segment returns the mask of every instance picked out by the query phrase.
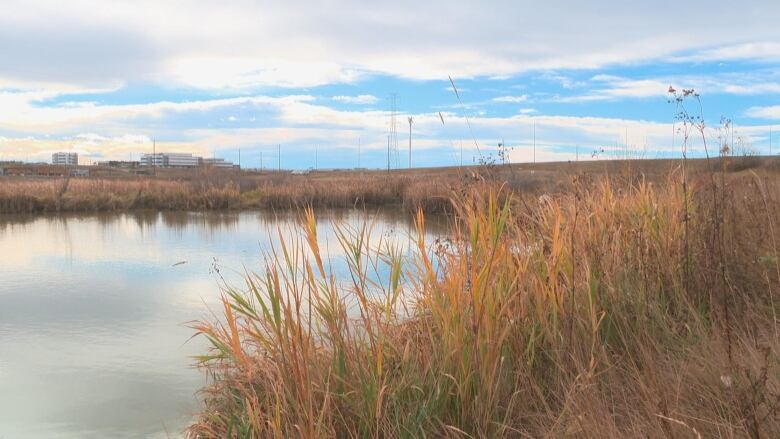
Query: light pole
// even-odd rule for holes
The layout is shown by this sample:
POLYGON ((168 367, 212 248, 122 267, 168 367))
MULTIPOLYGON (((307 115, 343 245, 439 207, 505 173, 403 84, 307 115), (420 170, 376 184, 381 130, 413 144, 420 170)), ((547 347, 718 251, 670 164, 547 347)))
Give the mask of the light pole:
POLYGON ((536 163, 536 123, 534 120, 533 129, 533 160, 534 166, 536 163))
POLYGON ((412 131, 413 117, 409 116, 411 117, 408 117, 409 129, 409 168, 411 171, 412 165, 412 131))

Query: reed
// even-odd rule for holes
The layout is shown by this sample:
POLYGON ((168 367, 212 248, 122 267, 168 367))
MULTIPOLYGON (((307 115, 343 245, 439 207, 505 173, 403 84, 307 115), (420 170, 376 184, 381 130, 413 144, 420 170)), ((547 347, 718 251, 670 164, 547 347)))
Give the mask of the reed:
POLYGON ((148 178, 132 179, 54 179, 40 180, 0 179, 0 213, 62 212, 85 211, 121 211, 139 209, 184 210, 275 208, 287 209, 305 206, 326 207, 403 206, 411 210, 422 208, 428 211, 441 210, 449 206, 448 195, 451 188, 462 183, 460 176, 446 176, 430 181, 420 178, 380 175, 364 176, 358 175, 324 178, 310 178, 299 176, 284 176, 280 178, 226 178, 214 180, 173 180, 148 178))
POLYGON ((199 359, 212 381, 202 392, 204 408, 188 431, 189 437, 638 437, 780 437, 780 341, 777 330, 777 295, 780 271, 775 234, 780 216, 780 180, 750 173, 729 179, 691 178, 683 191, 680 172, 674 171, 659 185, 640 178, 620 179, 572 177, 566 190, 538 197, 518 197, 488 182, 475 182, 470 190, 450 192, 454 214, 449 235, 428 243, 423 212, 418 210, 412 249, 405 250, 382 236, 374 236, 369 222, 357 228, 338 226, 338 239, 350 272, 345 281, 336 278, 321 250, 313 210, 305 210, 297 233, 267 253, 261 273, 247 274, 244 288, 225 287, 219 317, 193 326, 213 347, 199 359), (723 273, 731 286, 726 297, 713 293, 713 275, 723 273), (712 252, 713 234, 718 234, 728 254, 712 252), (729 308, 728 332, 724 331, 723 303, 729 308), (712 184, 717 184, 719 204, 713 205, 712 184), (711 221, 714 207, 723 220, 711 221))
MULTIPOLYGON (((579 175, 582 180, 593 180, 606 176, 611 178, 641 174, 649 181, 659 183, 678 162, 666 160, 641 160, 637 161, 604 161, 569 163, 549 163, 534 165, 534 172, 528 172, 531 165, 525 164, 514 165, 393 171, 335 171, 297 175, 279 172, 268 173, 222 172, 195 170, 164 170, 159 177, 101 177, 62 179, 44 179, 0 177, 0 213, 99 211, 123 211, 141 209, 174 210, 240 209, 272 208, 277 209, 301 208, 305 206, 337 208, 395 206, 413 212, 420 209, 428 213, 451 211, 450 197, 454 193, 464 193, 477 181, 487 181, 512 193, 537 195, 565 191, 572 175, 579 175)), ((754 169, 766 174, 777 172, 776 158, 750 157, 750 162, 740 161, 741 166, 728 165, 730 173, 754 169)), ((703 161, 688 160, 687 170, 694 176, 709 169, 703 161)))

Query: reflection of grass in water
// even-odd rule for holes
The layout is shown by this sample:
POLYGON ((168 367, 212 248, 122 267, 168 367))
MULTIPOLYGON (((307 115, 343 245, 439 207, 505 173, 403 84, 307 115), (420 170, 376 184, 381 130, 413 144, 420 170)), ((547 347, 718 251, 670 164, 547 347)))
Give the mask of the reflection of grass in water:
POLYGON ((268 257, 265 272, 246 277, 248 292, 225 290, 220 320, 194 325, 214 346, 201 360, 214 382, 202 392, 206 405, 189 432, 194 437, 586 437, 777 436, 779 432, 780 367, 777 360, 780 347, 774 314, 779 270, 775 242, 764 235, 778 227, 780 180, 744 176, 724 180, 718 204, 712 202, 709 179, 693 181, 689 204, 690 236, 683 247, 685 204, 678 173, 656 187, 641 180, 576 182, 558 195, 511 200, 487 186, 473 190, 455 203, 459 221, 453 224, 447 241, 425 242, 425 218, 418 214, 414 256, 408 258, 386 241, 370 245, 370 227, 339 228, 339 242, 349 269, 348 283, 339 282, 328 270, 313 214, 309 212, 297 235, 278 244, 268 257), (729 253, 714 252, 712 243, 721 239, 729 253), (371 274, 381 270, 388 274, 377 284, 371 274), (713 222, 713 209, 722 209, 720 223, 713 222), (724 283, 713 273, 722 269, 726 274, 724 283))

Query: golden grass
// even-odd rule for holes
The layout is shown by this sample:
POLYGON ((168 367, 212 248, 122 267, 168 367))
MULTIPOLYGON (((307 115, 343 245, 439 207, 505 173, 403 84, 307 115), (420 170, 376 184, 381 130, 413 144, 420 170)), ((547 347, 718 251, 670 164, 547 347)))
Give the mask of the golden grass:
POLYGON ((295 239, 281 242, 266 258, 262 273, 247 275, 245 289, 225 289, 220 319, 198 323, 195 327, 214 347, 200 359, 213 381, 203 392, 204 408, 188 431, 189 437, 309 437, 780 437, 780 345, 776 317, 780 271, 776 241, 780 215, 780 179, 747 174, 729 178, 700 178, 692 182, 686 198, 677 172, 658 185, 639 178, 586 181, 580 175, 561 193, 518 199, 488 183, 477 183, 465 194, 451 194, 456 215, 449 236, 434 243, 426 241, 424 214, 416 214, 417 234, 409 254, 383 238, 371 237, 371 226, 339 227, 338 236, 350 272, 346 282, 335 277, 321 251, 313 212, 307 209, 295 239))
MULTIPOLYGON (((420 208, 427 212, 438 212, 450 209, 449 198, 454 191, 462 193, 476 181, 486 180, 506 187, 510 192, 535 194, 563 191, 573 175, 591 179, 605 176, 642 175, 649 181, 659 182, 678 162, 668 160, 645 160, 641 161, 605 161, 570 163, 551 163, 459 168, 440 168, 385 171, 346 171, 316 172, 306 175, 271 172, 261 174, 234 171, 169 169, 161 170, 159 177, 102 177, 63 179, 33 179, 0 177, 0 213, 91 211, 111 211, 141 209, 186 210, 260 208, 345 207, 401 206, 413 212, 420 208)), ((765 168, 769 173, 777 169, 777 162, 770 158, 749 157, 749 161, 736 159, 729 168, 765 168)), ((700 173, 706 169, 706 163, 700 160, 689 162, 689 172, 700 173)))
POLYGON ((231 177, 201 180, 173 180, 148 178, 130 179, 107 179, 101 178, 79 179, 0 179, 0 213, 60 212, 79 211, 114 211, 140 209, 186 210, 257 208, 293 208, 305 206, 324 207, 355 207, 393 205, 404 206, 410 209, 423 208, 427 211, 441 210, 449 205, 448 196, 451 188, 462 183, 458 176, 439 177, 434 182, 418 177, 376 174, 369 176, 356 175, 321 178, 288 175, 266 178, 231 177))

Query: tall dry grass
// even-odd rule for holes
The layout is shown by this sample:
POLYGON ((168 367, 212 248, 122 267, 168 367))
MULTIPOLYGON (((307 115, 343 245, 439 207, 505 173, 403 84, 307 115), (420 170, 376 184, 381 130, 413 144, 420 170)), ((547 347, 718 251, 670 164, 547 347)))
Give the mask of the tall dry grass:
POLYGON ((262 273, 247 275, 245 289, 225 288, 220 319, 198 323, 195 329, 210 340, 213 349, 200 359, 212 382, 203 392, 204 408, 188 431, 190 437, 622 437, 780 437, 780 375, 777 306, 780 269, 777 250, 780 180, 751 174, 729 179, 691 179, 684 194, 679 173, 672 173, 664 184, 654 185, 641 179, 578 181, 576 176, 566 192, 534 198, 514 199, 487 182, 466 193, 453 195, 456 215, 449 236, 428 243, 423 213, 416 216, 417 231, 411 253, 371 234, 371 226, 337 229, 349 276, 337 280, 321 250, 313 212, 307 210, 294 240, 283 240, 266 258, 262 273))
POLYGON ((83 211, 110 211, 151 208, 177 210, 219 209, 239 207, 240 195, 236 185, 212 186, 196 189, 191 183, 165 180, 140 179, 136 180, 96 179, 56 179, 54 180, 19 180, 3 181, 0 185, 0 213, 66 212, 83 211))
POLYGON ((440 177, 433 181, 405 176, 388 176, 376 173, 370 176, 353 175, 324 178, 309 178, 302 176, 281 176, 277 178, 225 178, 206 180, 127 179, 93 179, 0 180, 0 213, 63 212, 86 211, 114 211, 139 209, 190 210, 248 208, 298 208, 303 206, 326 207, 355 207, 397 205, 413 210, 420 208, 430 212, 441 210, 449 206, 448 196, 452 187, 462 183, 458 176, 440 177))
MULTIPOLYGON (((0 177, 0 213, 103 211, 120 211, 138 209, 183 210, 276 208, 280 209, 301 208, 305 206, 342 208, 359 207, 397 206, 413 212, 420 208, 429 213, 450 211, 452 192, 463 193, 476 181, 488 181, 505 186, 511 193, 534 194, 565 191, 572 174, 589 179, 642 174, 650 181, 659 182, 679 162, 668 160, 641 160, 637 161, 601 161, 570 163, 519 164, 508 166, 495 165, 479 167, 383 171, 357 171, 317 172, 306 175, 272 172, 260 174, 206 170, 168 169, 158 177, 102 177, 63 179, 43 179, 0 177)), ((727 167, 730 172, 754 169, 763 172, 777 172, 777 163, 775 159, 750 157, 761 166, 755 167, 739 160, 730 162, 727 167)), ((708 169, 708 163, 688 160, 687 168, 692 174, 699 175, 708 169)))

